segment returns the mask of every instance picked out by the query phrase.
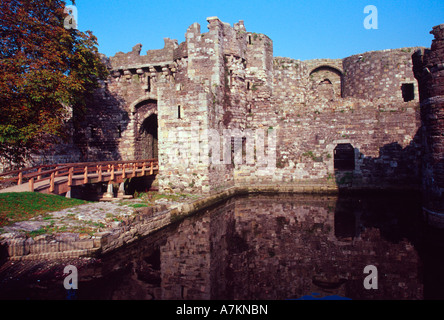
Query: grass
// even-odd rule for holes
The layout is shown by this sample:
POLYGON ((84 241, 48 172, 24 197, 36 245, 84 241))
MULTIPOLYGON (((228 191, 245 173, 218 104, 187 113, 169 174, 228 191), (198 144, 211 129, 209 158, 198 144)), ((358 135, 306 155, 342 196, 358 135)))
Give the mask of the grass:
POLYGON ((133 208, 138 208, 147 207, 149 206, 145 204, 141 204, 137 203, 138 204, 130 204, 126 205, 129 206, 133 208))
POLYGON ((4 193, 0 194, 0 227, 12 224, 12 223, 20 221, 25 221, 37 216, 46 214, 46 213, 60 210, 88 203, 87 201, 67 198, 61 196, 44 194, 33 192, 23 192, 19 193, 4 193))

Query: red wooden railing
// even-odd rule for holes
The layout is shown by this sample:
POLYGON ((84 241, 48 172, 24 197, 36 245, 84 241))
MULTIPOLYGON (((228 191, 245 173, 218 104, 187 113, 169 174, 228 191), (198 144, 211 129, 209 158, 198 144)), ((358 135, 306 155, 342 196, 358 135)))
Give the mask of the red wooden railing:
POLYGON ((49 192, 53 192, 55 187, 55 178, 66 176, 69 187, 73 184, 73 176, 78 179, 79 175, 83 176, 83 184, 88 183, 89 179, 92 175, 97 175, 97 182, 103 181, 103 176, 105 172, 109 178, 107 181, 114 181, 117 175, 122 179, 134 177, 141 171, 141 176, 149 175, 153 175, 155 170, 158 170, 158 159, 151 159, 147 160, 121 161, 94 162, 62 164, 44 165, 20 169, 3 173, 0 174, 0 182, 17 182, 17 186, 27 182, 29 183, 29 190, 34 192, 34 184, 42 181, 49 180, 49 192))

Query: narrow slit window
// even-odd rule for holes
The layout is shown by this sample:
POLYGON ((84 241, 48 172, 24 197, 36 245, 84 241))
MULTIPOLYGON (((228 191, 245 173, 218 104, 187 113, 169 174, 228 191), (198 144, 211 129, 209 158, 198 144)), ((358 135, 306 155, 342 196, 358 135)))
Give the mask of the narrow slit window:
POLYGON ((118 136, 120 139, 122 136, 122 130, 120 124, 117 128, 118 136))
POLYGON ((92 139, 96 138, 97 136, 97 128, 95 126, 91 126, 90 129, 90 135, 92 139))
POLYGON ((181 107, 182 106, 178 105, 177 111, 178 117, 178 119, 181 119, 181 107))

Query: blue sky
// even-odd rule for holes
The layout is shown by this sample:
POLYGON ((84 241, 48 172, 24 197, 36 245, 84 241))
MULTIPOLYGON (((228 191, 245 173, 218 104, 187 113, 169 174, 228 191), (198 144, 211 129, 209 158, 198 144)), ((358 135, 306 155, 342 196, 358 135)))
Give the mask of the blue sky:
POLYGON ((143 55, 147 50, 163 48, 164 43, 163 38, 171 38, 183 43, 186 29, 195 22, 200 23, 202 33, 207 31, 207 17, 218 16, 222 21, 232 24, 243 20, 248 31, 265 34, 273 40, 275 56, 304 60, 319 58, 344 58, 351 55, 370 51, 415 46, 430 47, 433 36, 429 34, 433 26, 444 23, 444 0, 335 0, 249 0, 245 1, 219 0, 202 0, 190 1, 168 0, 161 1, 145 0, 76 0, 80 31, 90 30, 97 36, 99 43, 99 51, 109 56, 119 51, 128 52, 136 43, 141 43, 143 55), (363 22, 367 15, 363 9, 368 5, 375 5, 378 11, 378 29, 365 29, 363 22))

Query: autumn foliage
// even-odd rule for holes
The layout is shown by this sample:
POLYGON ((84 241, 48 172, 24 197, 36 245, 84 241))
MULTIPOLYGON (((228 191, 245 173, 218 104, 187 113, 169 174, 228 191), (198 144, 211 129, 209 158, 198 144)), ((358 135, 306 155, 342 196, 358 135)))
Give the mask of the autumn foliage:
POLYGON ((73 112, 82 108, 85 103, 85 97, 97 87, 99 79, 105 79, 107 72, 106 67, 102 64, 97 48, 97 40, 90 31, 84 33, 74 29, 65 29, 64 21, 67 16, 64 10, 66 4, 59 0, 0 0, 0 156, 13 164, 19 165, 34 151, 45 147, 49 137, 63 137, 66 131, 65 124, 73 112))

